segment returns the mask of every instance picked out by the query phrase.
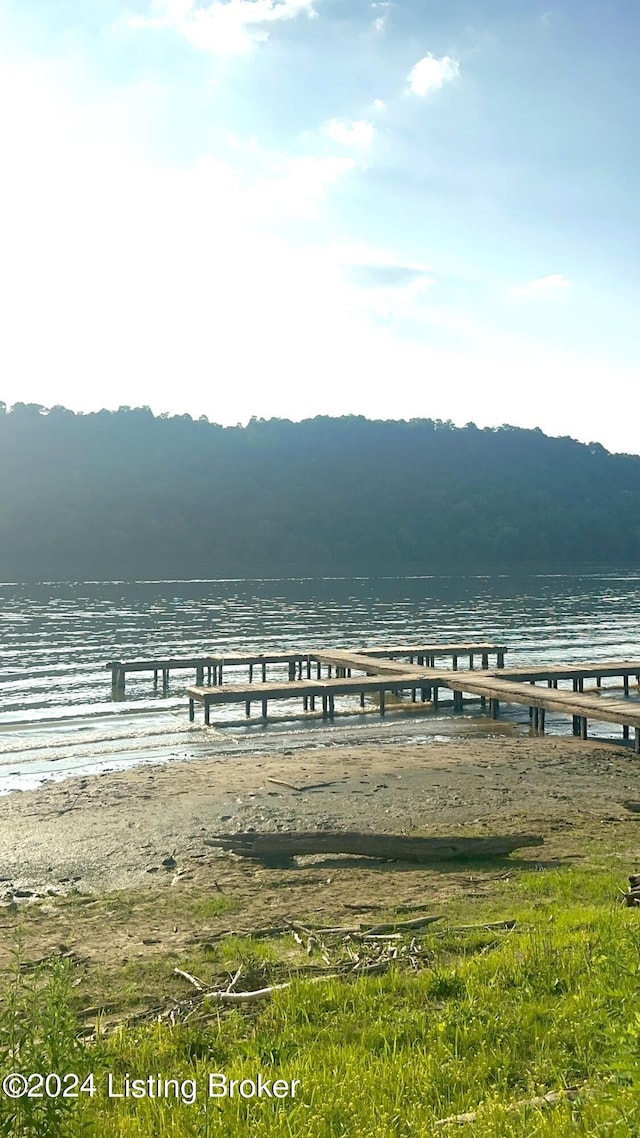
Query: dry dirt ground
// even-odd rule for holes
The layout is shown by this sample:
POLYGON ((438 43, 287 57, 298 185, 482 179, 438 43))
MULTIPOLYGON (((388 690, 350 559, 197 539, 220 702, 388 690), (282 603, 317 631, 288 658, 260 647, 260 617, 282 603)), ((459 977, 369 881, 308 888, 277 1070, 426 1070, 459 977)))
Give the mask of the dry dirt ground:
POLYGON ((602 847, 620 857, 621 877, 640 861, 640 815, 624 804, 638 797, 638 759, 629 748, 570 738, 522 737, 493 727, 491 736, 427 744, 338 747, 272 756, 243 755, 147 767, 64 782, 0 799, 0 960, 6 964, 20 926, 26 958, 34 960, 54 952, 69 953, 93 976, 116 969, 149 977, 155 966, 170 974, 169 962, 185 967, 226 930, 243 932, 301 917, 320 925, 364 913, 417 908, 437 912, 439 905, 490 894, 491 882, 540 865, 576 864, 602 847), (212 835, 250 829, 341 829, 442 835, 539 833, 544 843, 483 864, 458 863, 424 866, 351 857, 305 857, 290 869, 270 869, 214 848, 212 835))

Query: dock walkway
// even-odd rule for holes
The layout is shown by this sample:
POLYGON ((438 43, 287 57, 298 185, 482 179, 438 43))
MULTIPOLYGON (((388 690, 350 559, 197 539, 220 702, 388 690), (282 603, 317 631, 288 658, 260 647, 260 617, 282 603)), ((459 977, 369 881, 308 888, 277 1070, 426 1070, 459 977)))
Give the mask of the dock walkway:
MULTIPOLYGON (((555 687, 539 688, 533 679, 516 681, 497 674, 467 678, 469 673, 456 677, 448 676, 445 682, 458 696, 453 705, 461 711, 464 692, 480 696, 482 707, 489 703, 489 714, 497 719, 501 702, 527 706, 533 729, 544 732, 546 710, 572 716, 573 734, 586 740, 588 719, 622 726, 623 739, 628 739, 630 728, 634 729, 634 751, 640 755, 640 702, 632 702, 628 699, 629 689, 628 681, 631 674, 640 674, 640 661, 606 665, 606 669, 599 665, 584 665, 582 675, 578 664, 566 669, 574 684, 572 692, 555 687), (585 692, 582 687, 585 675, 619 675, 623 673, 626 699, 612 698, 600 693, 597 689, 585 692)), ((548 669, 541 677, 550 681, 548 669)))
POLYGON ((320 680, 323 664, 330 679, 334 667, 340 669, 355 669, 374 674, 397 671, 403 667, 401 660, 409 653, 410 664, 435 666, 435 658, 451 658, 453 670, 458 667, 458 658, 468 654, 471 667, 474 656, 482 657, 482 667, 488 667, 489 655, 495 654, 498 662, 504 661, 505 648, 488 644, 453 644, 449 645, 421 645, 395 648, 337 649, 299 651, 294 649, 261 653, 213 654, 163 658, 109 661, 104 667, 111 671, 112 689, 116 692, 124 692, 128 673, 152 673, 154 685, 162 675, 163 688, 167 688, 171 671, 194 670, 196 685, 203 685, 206 676, 209 684, 217 685, 222 683, 224 670, 230 668, 247 668, 249 684, 253 682, 254 670, 260 670, 262 682, 267 681, 267 666, 287 665, 290 680, 303 679, 303 672, 309 680, 314 670, 320 680), (385 655, 396 659, 385 665, 382 660, 385 655), (372 664, 369 656, 375 656, 380 664, 372 664), (357 655, 358 661, 346 659, 357 655))
POLYGON ((260 703, 263 720, 268 719, 268 701, 302 699, 304 711, 315 711, 315 699, 321 698, 323 718, 333 718, 335 711, 335 700, 337 696, 360 695, 360 707, 364 707, 366 694, 378 696, 380 715, 386 714, 385 693, 410 691, 412 702, 416 702, 419 691, 421 703, 428 699, 430 673, 420 674, 416 671, 409 674, 398 672, 392 676, 382 677, 333 678, 322 681, 310 680, 248 685, 231 685, 211 687, 191 687, 186 690, 189 700, 189 718, 193 722, 195 714, 195 701, 203 705, 205 723, 209 724, 211 707, 225 704, 244 703, 247 718, 251 713, 251 703, 260 703))
POLYGON ((501 703, 528 707, 532 729, 544 732, 546 711, 571 716, 574 734, 586 739, 589 720, 620 725, 624 741, 634 729, 634 750, 640 755, 640 701, 629 699, 632 677, 640 691, 640 660, 611 660, 504 668, 506 646, 487 643, 460 642, 452 644, 427 643, 404 645, 281 651, 108 662, 115 698, 123 692, 128 673, 152 672, 156 684, 161 673, 166 691, 171 670, 194 670, 197 684, 187 688, 190 721, 195 719, 195 703, 203 705, 205 724, 210 724, 212 707, 229 704, 244 704, 246 717, 250 717, 252 704, 259 704, 263 721, 267 719, 270 701, 301 700, 304 712, 315 712, 317 699, 321 701, 323 718, 334 717, 336 697, 357 695, 362 709, 367 696, 375 697, 381 715, 386 714, 386 693, 409 694, 409 706, 426 705, 426 710, 437 710, 441 703, 441 692, 451 692, 453 710, 462 713, 466 696, 478 700, 494 719, 498 717, 501 703), (248 668, 248 683, 228 683, 229 669, 248 668), (620 679, 621 699, 603 680, 620 679), (274 665, 279 669, 276 677, 267 673, 274 665), (467 659, 468 668, 459 668, 460 661, 467 659), (256 669, 262 682, 253 682, 256 669), (497 667, 488 667, 493 655, 497 667), (481 660, 481 668, 474 667, 476 658, 481 660), (585 690, 585 681, 596 682, 585 690), (281 677, 285 666, 288 679, 281 677))

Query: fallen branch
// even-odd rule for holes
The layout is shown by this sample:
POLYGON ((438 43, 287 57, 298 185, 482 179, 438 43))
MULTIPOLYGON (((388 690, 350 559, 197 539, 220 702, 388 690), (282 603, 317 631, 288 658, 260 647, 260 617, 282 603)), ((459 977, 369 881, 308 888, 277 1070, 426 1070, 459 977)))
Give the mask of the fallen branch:
POLYGON ((325 781, 311 784, 301 785, 295 785, 283 780, 267 777, 266 781, 272 784, 285 787, 295 792, 300 793, 307 791, 328 787, 336 784, 336 780, 325 781))
POLYGON ((253 991, 245 992, 236 992, 228 990, 207 990, 203 992, 204 998, 226 1003, 246 1003, 269 997, 276 991, 288 988, 292 985, 289 981, 281 984, 274 985, 253 991))
POLYGON ((443 919, 442 915, 429 915, 408 920, 378 924, 360 931, 368 935, 380 933, 386 933, 408 931, 421 928, 443 919))
POLYGON ((191 974, 176 967, 174 970, 174 974, 178 975, 186 980, 194 986, 198 992, 202 993, 206 990, 206 986, 204 984, 191 974))
POLYGON ((231 834, 220 834, 204 840, 206 845, 223 848, 239 855, 261 860, 277 857, 282 858, 313 854, 350 854, 392 860, 401 860, 418 862, 448 860, 461 857, 487 857, 504 856, 519 848, 544 844, 539 835, 521 834, 486 837, 438 837, 428 838, 399 835, 338 831, 284 832, 262 833, 250 831, 231 834))
POLYGON ((516 927, 517 923, 515 919, 508 920, 457 926, 451 926, 442 930, 437 930, 435 935, 444 936, 450 933, 464 933, 474 931, 511 930, 516 927))
MULTIPOLYGON (((556 1105, 567 1100, 572 1100, 582 1094, 588 1095, 593 1093, 592 1089, 584 1086, 568 1088, 557 1091, 552 1091, 542 1096, 537 1096, 505 1105, 505 1110, 514 1111, 529 1107, 537 1107, 542 1108, 556 1105)), ((462 1125, 476 1121, 479 1111, 473 1111, 436 1120, 433 1125, 437 1127, 442 1127, 446 1125, 462 1125)))

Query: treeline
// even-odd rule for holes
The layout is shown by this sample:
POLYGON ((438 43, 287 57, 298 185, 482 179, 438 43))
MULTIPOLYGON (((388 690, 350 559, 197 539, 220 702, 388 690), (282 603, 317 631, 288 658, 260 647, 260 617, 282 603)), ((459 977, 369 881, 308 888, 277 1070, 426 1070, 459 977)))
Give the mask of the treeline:
POLYGON ((438 420, 370 421, 363 417, 317 418, 301 422, 253 420, 245 427, 223 427, 185 415, 155 417, 147 407, 77 415, 65 409, 18 403, 9 411, 0 403, 0 580, 106 579, 329 574, 420 573, 454 568, 469 572, 502 568, 640 564, 640 457, 610 454, 601 446, 505 426, 481 430, 471 423, 462 429, 438 420))

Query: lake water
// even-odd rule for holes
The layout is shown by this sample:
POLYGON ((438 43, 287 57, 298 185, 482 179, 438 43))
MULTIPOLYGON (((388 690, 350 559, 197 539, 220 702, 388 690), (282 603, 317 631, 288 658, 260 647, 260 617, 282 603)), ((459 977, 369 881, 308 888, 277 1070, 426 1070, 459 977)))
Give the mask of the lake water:
MULTIPOLYGON (((369 713, 330 723, 286 721, 287 705, 276 705, 270 725, 239 723, 239 707, 216 709, 212 728, 188 724, 185 688, 194 682, 193 672, 173 673, 167 694, 154 690, 150 674, 127 677, 126 698, 114 701, 106 661, 116 659, 385 644, 487 640, 508 645, 506 664, 580 661, 617 658, 640 659, 640 576, 633 572, 585 574, 142 582, 134 583, 100 582, 39 585, 0 584, 0 792, 31 787, 48 778, 125 766, 135 762, 231 753, 239 746, 262 750, 357 741, 374 736, 432 740, 489 726, 472 707, 462 720, 445 709, 436 716, 392 714, 383 721, 369 713)), ((504 722, 529 726, 526 709, 505 709, 504 722)), ((566 734, 572 729, 566 718, 547 717, 548 731, 566 734)), ((620 729, 594 724, 592 734, 620 738, 620 729)))

